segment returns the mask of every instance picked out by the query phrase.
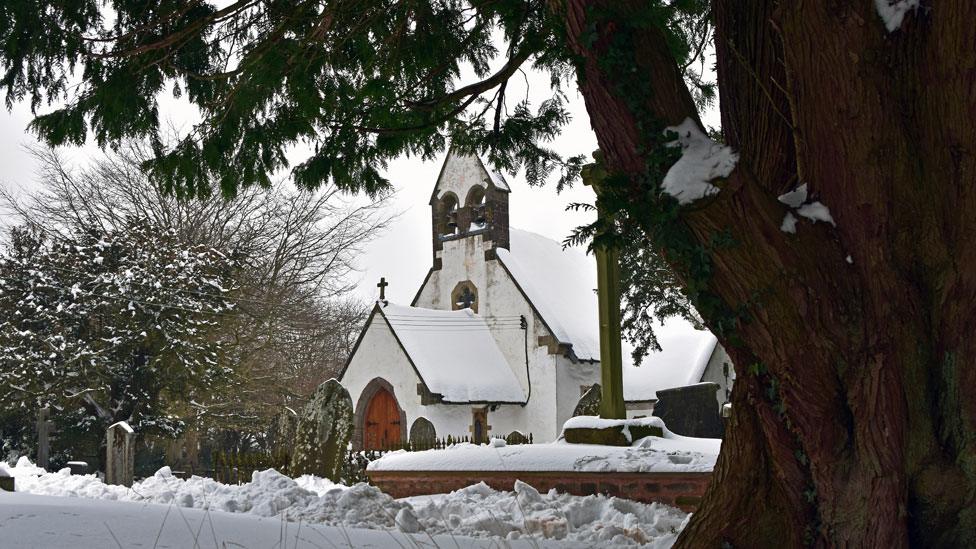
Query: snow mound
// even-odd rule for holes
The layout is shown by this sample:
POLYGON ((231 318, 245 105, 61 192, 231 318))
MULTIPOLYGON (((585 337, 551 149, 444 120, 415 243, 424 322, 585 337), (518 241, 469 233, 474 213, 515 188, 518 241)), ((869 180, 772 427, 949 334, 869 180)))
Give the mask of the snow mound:
POLYGON ((646 504, 605 496, 574 496, 551 491, 543 495, 528 485, 517 481, 513 492, 493 490, 482 482, 452 493, 395 500, 376 488, 363 483, 348 487, 308 475, 292 479, 272 469, 254 472, 251 482, 237 486, 199 477, 184 480, 174 476, 169 467, 163 467, 151 477, 134 484, 132 488, 105 484, 94 475, 71 475, 68 468, 50 474, 22 457, 15 467, 3 467, 17 478, 16 491, 40 495, 154 503, 266 517, 283 517, 291 521, 340 527, 391 530, 435 536, 440 534, 517 539, 565 540, 592 545, 670 547, 688 517, 680 510, 661 504, 646 504))
POLYGON ((629 546, 670 547, 682 527, 687 515, 679 510, 662 504, 646 504, 600 495, 582 497, 557 493, 554 489, 543 495, 530 485, 516 480, 513 492, 501 492, 492 489, 482 482, 449 494, 408 498, 421 524, 444 523, 456 534, 476 537, 491 536, 515 539, 526 537, 578 541, 593 546, 629 546))

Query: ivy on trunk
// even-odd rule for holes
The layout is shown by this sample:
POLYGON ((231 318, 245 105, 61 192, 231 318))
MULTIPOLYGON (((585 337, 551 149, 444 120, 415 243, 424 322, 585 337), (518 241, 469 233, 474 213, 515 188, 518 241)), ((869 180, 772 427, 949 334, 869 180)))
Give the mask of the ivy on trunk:
MULTIPOLYGON (((724 138, 739 154, 738 165, 716 193, 680 213, 688 241, 664 242, 664 252, 684 280, 707 289, 699 296, 726 306, 702 311, 705 322, 716 329, 724 311, 738 311, 733 332, 717 329, 737 367, 732 420, 711 488, 678 543, 683 546, 845 546, 972 546, 976 529, 974 427, 976 405, 962 393, 974 381, 972 337, 976 277, 970 244, 974 229, 972 180, 976 172, 976 131, 971 123, 976 107, 975 28, 964 23, 963 3, 946 3, 910 14, 900 29, 888 34, 871 2, 829 9, 824 3, 712 2, 724 138), (836 225, 801 219, 794 235, 780 229, 788 208, 776 198, 802 183, 828 208, 836 225), (734 245, 709 249, 710 270, 690 270, 679 250, 707 242, 724 230, 733 234, 734 245)), ((627 176, 620 181, 634 197, 648 193, 657 132, 697 115, 662 32, 630 24, 641 3, 567 2, 567 34, 580 60, 580 87, 609 167, 627 176), (654 81, 645 89, 628 80, 644 77, 654 81)), ((651 214, 633 208, 650 233, 664 233, 651 214)))

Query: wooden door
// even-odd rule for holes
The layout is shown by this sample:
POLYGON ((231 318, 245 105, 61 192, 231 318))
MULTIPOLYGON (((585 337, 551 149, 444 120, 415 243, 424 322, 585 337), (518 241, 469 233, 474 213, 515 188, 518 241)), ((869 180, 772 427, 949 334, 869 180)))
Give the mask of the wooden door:
POLYGON ((372 398, 367 408, 365 431, 365 449, 376 450, 398 448, 401 442, 401 426, 399 410, 395 397, 388 391, 381 388, 372 398))

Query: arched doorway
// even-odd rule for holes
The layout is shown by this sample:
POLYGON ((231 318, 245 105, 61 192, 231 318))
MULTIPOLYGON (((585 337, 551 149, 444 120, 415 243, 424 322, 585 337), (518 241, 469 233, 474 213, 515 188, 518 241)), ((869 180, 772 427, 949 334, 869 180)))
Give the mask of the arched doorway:
POLYGON ((352 442, 354 450, 375 449, 383 449, 384 433, 386 442, 395 446, 407 439, 407 420, 405 411, 400 407, 394 388, 387 380, 378 377, 373 379, 364 387, 356 401, 353 438, 352 442))
POLYGON ((364 434, 364 447, 368 450, 373 450, 397 448, 401 445, 401 424, 399 408, 395 398, 392 393, 381 387, 372 397, 367 407, 364 434))

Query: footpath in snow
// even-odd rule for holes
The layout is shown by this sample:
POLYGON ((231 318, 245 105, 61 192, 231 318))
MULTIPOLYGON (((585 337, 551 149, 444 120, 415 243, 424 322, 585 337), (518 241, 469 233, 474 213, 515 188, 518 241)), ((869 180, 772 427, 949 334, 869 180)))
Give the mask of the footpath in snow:
POLYGON ((545 546, 571 547, 622 546, 670 547, 688 517, 672 507, 601 496, 575 496, 551 492, 544 494, 518 481, 511 492, 494 490, 481 483, 452 493, 395 500, 366 483, 347 487, 314 477, 289 478, 273 470, 255 472, 250 483, 229 486, 207 478, 178 479, 166 467, 130 488, 106 485, 93 475, 71 475, 67 469, 48 474, 22 457, 15 467, 0 466, 1 471, 16 477, 17 493, 0 493, 0 547, 16 539, 12 547, 103 547, 124 546, 154 546, 153 535, 166 535, 166 547, 262 547, 281 546, 286 529, 291 532, 287 546, 309 547, 419 547, 419 540, 436 547, 492 547, 498 539, 521 540, 533 548, 542 540, 545 546), (194 541, 186 545, 180 536, 195 531, 194 541), (297 533, 299 523, 308 534, 297 533))

